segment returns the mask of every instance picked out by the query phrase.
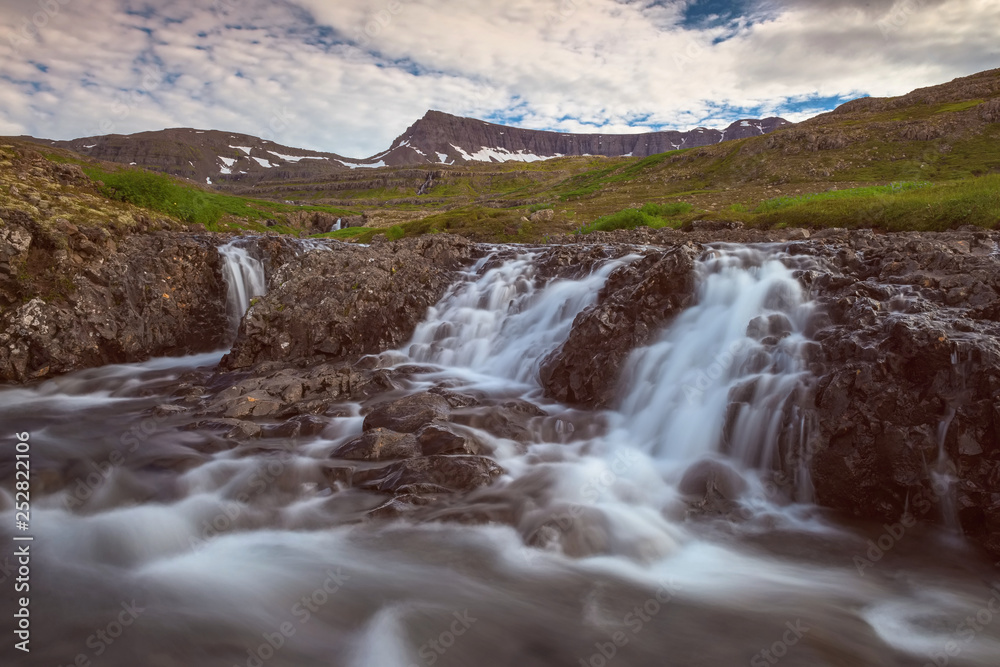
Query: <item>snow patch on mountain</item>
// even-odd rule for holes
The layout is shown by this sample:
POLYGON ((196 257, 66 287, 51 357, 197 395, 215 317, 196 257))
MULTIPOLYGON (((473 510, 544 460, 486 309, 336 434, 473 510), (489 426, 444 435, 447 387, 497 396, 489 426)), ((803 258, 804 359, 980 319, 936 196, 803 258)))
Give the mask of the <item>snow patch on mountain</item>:
POLYGON ((338 160, 337 161, 351 169, 362 168, 377 168, 386 166, 385 162, 382 159, 375 163, 365 164, 349 163, 342 160, 338 160))

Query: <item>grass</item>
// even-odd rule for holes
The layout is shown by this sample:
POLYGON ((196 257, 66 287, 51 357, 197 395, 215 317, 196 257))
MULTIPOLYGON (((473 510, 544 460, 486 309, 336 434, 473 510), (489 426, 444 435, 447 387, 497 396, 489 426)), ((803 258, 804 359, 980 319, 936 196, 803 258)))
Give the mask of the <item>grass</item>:
POLYGON ((893 190, 891 185, 880 188, 862 188, 840 191, 838 196, 804 198, 787 205, 763 210, 750 216, 746 221, 756 226, 770 227, 775 226, 873 228, 891 231, 942 231, 966 225, 993 228, 1000 226, 1000 174, 938 184, 913 184, 920 186, 893 190))
POLYGON ((806 194, 794 197, 781 197, 768 200, 761 203, 754 209, 754 213, 768 213, 791 207, 797 206, 810 201, 824 201, 840 199, 851 199, 855 200, 879 197, 885 195, 890 195, 931 186, 930 182, 898 182, 883 186, 873 186, 806 194))
MULTIPOLYGON (((368 241, 380 233, 391 239, 443 232, 458 233, 480 241, 537 241, 556 234, 639 227, 682 226, 695 219, 739 220, 750 226, 869 227, 880 229, 945 229, 967 224, 991 227, 997 224, 997 179, 1000 175, 1000 123, 982 123, 978 108, 990 94, 975 91, 976 98, 930 104, 917 97, 905 106, 885 105, 842 115, 828 114, 770 135, 639 158, 572 156, 537 162, 387 167, 369 175, 358 172, 304 177, 302 181, 257 184, 253 194, 277 201, 226 196, 175 180, 168 183, 187 190, 186 195, 152 182, 130 192, 131 183, 114 183, 101 177, 111 196, 127 202, 152 194, 150 207, 187 220, 234 220, 245 228, 286 229, 291 211, 318 210, 349 216, 342 208, 373 211, 376 228, 352 228, 317 236, 368 241), (440 173, 430 194, 417 197, 415 193, 429 171, 440 173), (553 209, 552 220, 525 221, 534 211, 553 209), (291 198, 317 204, 299 207, 278 203, 291 198), (391 214, 411 211, 428 215, 418 220, 391 214), (929 129, 932 139, 913 139, 915 130, 929 129)), ((63 155, 53 161, 75 161, 63 155)))
POLYGON ((912 120, 926 118, 943 113, 952 113, 964 111, 975 107, 982 103, 982 99, 972 100, 934 105, 917 106, 907 109, 902 113, 892 115, 890 119, 899 121, 904 120, 912 120))
POLYGON ((271 201, 252 199, 206 191, 184 183, 167 175, 138 169, 123 169, 111 171, 88 165, 83 167, 84 172, 99 185, 99 192, 110 199, 124 202, 163 213, 192 224, 201 224, 212 231, 218 231, 220 222, 229 216, 253 223, 264 223, 273 230, 285 233, 294 232, 283 214, 304 211, 320 211, 340 216, 353 215, 352 211, 328 206, 297 206, 271 201))
POLYGON ((586 172, 570 177, 556 188, 556 192, 561 201, 568 201, 588 196, 596 193, 609 185, 630 181, 660 165, 669 158, 690 149, 680 149, 650 156, 637 160, 629 160, 586 172))
POLYGON ((638 209, 634 208, 626 209, 609 215, 603 216, 577 230, 577 234, 587 234, 597 231, 612 231, 620 229, 634 229, 640 227, 660 228, 665 227, 679 228, 685 220, 678 218, 690 213, 693 209, 691 204, 679 202, 664 204, 647 204, 638 209))

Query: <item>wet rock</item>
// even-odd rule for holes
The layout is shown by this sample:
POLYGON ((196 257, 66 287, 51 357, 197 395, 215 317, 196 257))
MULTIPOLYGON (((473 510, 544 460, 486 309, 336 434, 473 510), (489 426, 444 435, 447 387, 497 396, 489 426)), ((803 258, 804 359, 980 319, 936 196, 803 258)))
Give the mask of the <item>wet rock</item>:
POLYGON ((816 425, 809 444, 809 463, 818 503, 865 518, 897 521, 906 510, 925 523, 943 522, 950 505, 966 534, 987 546, 1000 543, 1000 524, 993 519, 994 496, 1000 482, 1000 414, 996 409, 1000 380, 1000 325, 993 315, 1000 312, 1000 267, 996 259, 997 235, 980 231, 955 233, 873 235, 859 232, 810 249, 824 259, 829 275, 820 280, 819 302, 830 318, 813 333, 821 348, 817 356, 816 425))
POLYGON ((265 392, 256 392, 233 399, 225 410, 223 416, 227 418, 267 417, 276 413, 281 408, 281 402, 271 399, 265 392))
POLYGON ((430 306, 437 302, 451 283, 455 271, 472 259, 474 246, 465 239, 448 235, 433 235, 391 243, 383 242, 367 247, 340 244, 335 250, 311 252, 281 268, 273 278, 274 286, 244 318, 232 350, 223 361, 223 367, 230 369, 246 368, 264 361, 306 359, 349 360, 395 348, 407 340, 430 306))
POLYGON ((378 461, 410 458, 421 455, 421 447, 414 435, 410 433, 401 433, 382 428, 373 428, 337 448, 331 455, 332 458, 352 460, 378 461))
POLYGON ((163 404, 155 407, 153 411, 155 415, 165 417, 180 414, 187 412, 189 408, 180 405, 172 404, 163 404))
POLYGON ((325 420, 310 414, 299 415, 287 420, 283 423, 278 425, 267 427, 263 430, 264 437, 281 438, 312 437, 320 434, 329 423, 325 420))
POLYGON ((376 405, 365 418, 363 426, 364 430, 383 428, 404 433, 413 433, 425 425, 438 420, 446 420, 450 413, 450 407, 447 400, 442 396, 428 392, 423 392, 376 405))
POLYGON ((321 472, 329 487, 337 490, 341 487, 350 486, 354 471, 354 467, 340 465, 333 463, 324 463, 321 467, 321 472))
POLYGON ((541 382, 548 396, 561 402, 592 407, 607 407, 615 398, 616 381, 620 376, 624 362, 634 348, 648 344, 669 320, 693 301, 695 285, 694 263, 695 251, 685 246, 662 252, 654 252, 613 272, 598 297, 598 303, 577 316, 567 341, 543 361, 540 371, 541 382))
POLYGON ((220 348, 226 335, 225 288, 221 273, 221 261, 213 239, 179 233, 135 234, 113 240, 105 229, 82 228, 60 240, 52 230, 45 231, 30 218, 14 212, 4 229, 6 236, 0 240, 0 307, 5 306, 4 299, 16 300, 19 306, 0 309, 0 381, 18 382, 106 364, 140 361, 155 356, 174 356, 220 348), (17 267, 32 277, 27 283, 8 274, 17 267))
POLYGON ((478 487, 487 485, 504 473, 504 469, 490 459, 482 456, 460 456, 438 455, 408 459, 374 470, 359 471, 354 474, 353 483, 360 488, 385 492, 394 492, 410 485, 430 484, 454 492, 471 490, 478 487))
POLYGON ((452 418, 454 422, 485 431, 496 437, 522 442, 529 442, 533 437, 527 423, 534 417, 542 417, 548 415, 545 411, 530 402, 518 399, 504 402, 500 404, 488 405, 468 409, 456 412, 452 418))
POLYGON ((749 489, 746 480, 733 468, 724 462, 716 460, 702 460, 686 469, 677 490, 685 496, 690 512, 696 514, 731 515, 737 507, 737 500, 749 489))
POLYGON ((240 440, 249 439, 257 437, 261 434, 261 427, 253 422, 238 419, 218 418, 217 419, 205 420, 190 425, 184 428, 191 430, 215 432, 219 432, 223 438, 240 440))
POLYGON ((434 422, 426 425, 416 432, 416 438, 424 455, 450 454, 461 454, 476 455, 481 453, 483 448, 480 442, 461 433, 455 426, 445 423, 434 422))

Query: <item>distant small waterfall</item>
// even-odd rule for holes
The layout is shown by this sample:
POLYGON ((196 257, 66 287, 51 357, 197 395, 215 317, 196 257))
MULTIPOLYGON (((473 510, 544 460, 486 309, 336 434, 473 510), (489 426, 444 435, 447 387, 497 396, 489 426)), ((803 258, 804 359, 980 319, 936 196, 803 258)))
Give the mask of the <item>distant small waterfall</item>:
POLYGON ((239 247, 232 242, 218 248, 223 260, 223 275, 227 285, 227 312, 230 334, 234 337, 243 316, 251 305, 251 300, 266 293, 266 282, 263 263, 249 255, 245 248, 239 247))

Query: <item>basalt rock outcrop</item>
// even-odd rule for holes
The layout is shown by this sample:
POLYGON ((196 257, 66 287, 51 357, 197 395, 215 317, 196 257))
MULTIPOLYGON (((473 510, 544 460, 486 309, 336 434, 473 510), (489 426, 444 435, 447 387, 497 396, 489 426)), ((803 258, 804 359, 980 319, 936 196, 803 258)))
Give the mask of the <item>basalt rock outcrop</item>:
POLYGON ((78 227, 66 221, 54 229, 43 229, 27 215, 9 211, 0 235, 0 259, 5 267, 16 267, 16 276, 7 268, 1 291, 5 294, 0 315, 0 381, 18 382, 106 364, 138 361, 161 355, 178 355, 221 348, 225 335, 225 290, 216 239, 170 232, 116 236, 103 227, 78 227))
POLYGON ((816 392, 817 429, 811 448, 812 477, 819 503, 871 519, 897 520, 907 511, 926 521, 952 523, 1000 555, 1000 258, 997 251, 998 234, 979 231, 965 233, 876 235, 869 232, 846 233, 828 245, 803 246, 800 251, 818 253, 830 270, 806 276, 830 321, 814 334, 824 352, 816 392))
POLYGON ((609 407, 616 398, 617 379, 621 376, 624 364, 632 350, 649 343, 670 319, 693 301, 695 285, 694 263, 698 252, 686 245, 669 250, 652 252, 637 260, 621 267, 612 273, 598 297, 598 302, 577 316, 568 340, 544 360, 540 370, 540 380, 548 395, 562 402, 590 407, 609 407))
POLYGON ((243 319, 235 344, 221 364, 228 369, 247 368, 264 361, 306 359, 345 360, 396 348, 407 340, 428 309, 438 301, 454 280, 456 271, 472 259, 476 247, 465 239, 449 235, 436 235, 392 243, 375 243, 370 248, 338 243, 333 250, 306 253, 299 261, 283 266, 272 279, 273 286, 269 293, 252 306, 243 319))

